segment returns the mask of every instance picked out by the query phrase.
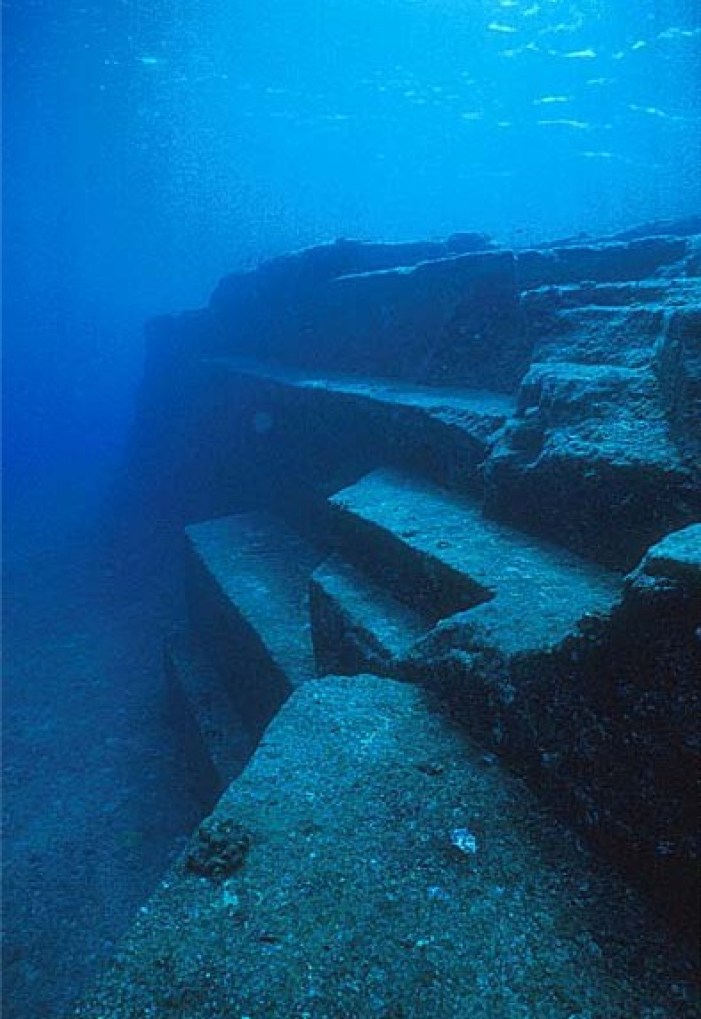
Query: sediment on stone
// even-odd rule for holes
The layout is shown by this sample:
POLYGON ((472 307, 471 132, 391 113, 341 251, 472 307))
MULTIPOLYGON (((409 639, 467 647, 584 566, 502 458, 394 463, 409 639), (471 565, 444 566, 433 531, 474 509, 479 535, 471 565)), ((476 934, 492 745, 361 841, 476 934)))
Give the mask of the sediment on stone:
POLYGON ((218 669, 227 679, 236 708, 255 732, 264 727, 290 693, 302 681, 314 673, 314 662, 308 624, 307 603, 309 578, 322 556, 286 525, 264 514, 243 514, 208 521, 187 528, 187 588, 189 609, 194 631, 218 669))
POLYGON ((172 718, 194 781, 201 794, 202 802, 210 809, 224 790, 245 765, 256 746, 234 706, 234 698, 226 677, 211 663, 202 647, 187 633, 177 632, 169 635, 164 648, 164 666, 172 718))
POLYGON ((451 1019, 468 1011, 474 1019, 536 1014, 542 1019, 578 1014, 620 1019, 649 1014, 681 1019, 698 1015, 692 959, 667 947, 662 930, 641 899, 598 861, 523 788, 425 705, 421 691, 385 678, 364 676, 318 680, 301 685, 281 710, 244 773, 234 782, 147 906, 94 991, 74 1012, 75 1017, 134 1019, 147 1014, 195 1019, 227 1015, 274 1019, 314 1010, 324 1016, 407 1015, 451 1019))
POLYGON ((335 554, 319 566, 312 575, 310 590, 310 613, 313 643, 318 674, 352 675, 372 670, 379 675, 398 676, 401 672, 401 661, 415 642, 428 631, 430 623, 417 612, 410 609, 339 556, 335 554))

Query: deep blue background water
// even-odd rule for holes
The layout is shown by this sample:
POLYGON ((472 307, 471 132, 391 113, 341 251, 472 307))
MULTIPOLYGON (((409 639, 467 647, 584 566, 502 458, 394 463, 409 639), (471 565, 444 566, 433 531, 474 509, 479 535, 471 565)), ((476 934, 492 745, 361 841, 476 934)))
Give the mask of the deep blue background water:
POLYGON ((133 0, 4 0, 4 462, 6 627, 5 786, 7 849, 5 1014, 9 1017, 58 1016, 120 934, 198 814, 161 706, 159 639, 179 606, 160 564, 146 559, 124 564, 125 583, 92 555, 91 534, 74 528, 96 505, 119 462, 141 369, 143 320, 151 314, 203 305, 220 275, 275 253, 339 236, 393 239, 440 236, 475 228, 520 245, 547 237, 621 229, 642 220, 696 213, 701 209, 701 7, 696 0, 133 0))
POLYGON ((460 229, 483 229, 509 241, 620 228, 640 220, 698 211, 701 192, 697 167, 701 161, 701 7, 693 0, 338 0, 101 0, 7 0, 3 5, 5 32, 5 232, 6 468, 10 493, 23 481, 68 469, 80 483, 120 447, 140 366, 142 320, 155 312, 203 304, 220 274, 274 252, 339 236, 397 238, 444 235, 460 229))

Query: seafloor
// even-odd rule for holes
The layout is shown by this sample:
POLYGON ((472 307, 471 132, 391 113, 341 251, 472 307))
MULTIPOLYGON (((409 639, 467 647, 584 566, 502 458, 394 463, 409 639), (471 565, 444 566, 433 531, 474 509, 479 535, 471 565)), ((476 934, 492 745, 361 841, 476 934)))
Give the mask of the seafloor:
POLYGON ((5 509, 3 695, 3 911, 2 1012, 5 1019, 52 1019, 66 1014, 71 1001, 109 955, 164 871, 184 845, 201 812, 164 703, 161 643, 163 630, 180 611, 178 589, 163 551, 127 560, 107 552, 96 527, 95 492, 61 484, 24 497, 21 506, 8 499, 5 509))

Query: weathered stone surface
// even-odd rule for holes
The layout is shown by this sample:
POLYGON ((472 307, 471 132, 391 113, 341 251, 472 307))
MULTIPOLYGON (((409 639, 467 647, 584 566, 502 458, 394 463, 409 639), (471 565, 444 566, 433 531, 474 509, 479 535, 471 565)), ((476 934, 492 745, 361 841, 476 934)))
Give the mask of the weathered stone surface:
POLYGON ((615 240, 629 240, 657 236, 688 236, 701 235, 701 215, 692 215, 678 219, 654 220, 617 233, 611 238, 615 240))
POLYGON ((400 663, 412 644, 427 632, 430 624, 418 614, 400 603, 383 588, 374 583, 365 575, 337 556, 332 556, 312 573, 310 588, 310 612, 312 635, 318 674, 352 675, 370 670, 379 675, 396 676, 401 671, 400 663))
POLYGON ((601 283, 629 280, 641 280, 683 260, 689 256, 691 249, 691 241, 681 237, 658 237, 637 238, 627 242, 591 243, 577 247, 573 246, 537 251, 527 251, 518 253, 518 276, 520 289, 530 289, 546 285, 578 283, 589 281, 601 283))
POLYGON ((656 350, 653 365, 660 389, 662 403, 673 439, 687 462, 700 470, 701 460, 701 293, 698 293, 696 305, 676 310, 671 315, 668 328, 656 350))
MULTIPOLYGON (((701 599, 701 522, 667 535, 661 542, 649 549, 636 569, 627 580, 631 585, 643 588, 651 587, 666 591, 671 588, 677 596, 686 591, 690 598, 701 599)), ((701 626, 701 605, 699 622, 701 626)))
POLYGON ((661 237, 690 237, 701 235, 701 216, 692 215, 676 219, 652 220, 598 239, 584 231, 566 238, 544 241, 534 247, 538 249, 558 248, 567 246, 580 248, 588 244, 618 242, 661 237))
POLYGON ((306 287, 313 286, 343 275, 387 270, 392 268, 413 266, 420 262, 446 258, 452 255, 485 251, 492 247, 491 241, 483 234, 467 232, 453 235, 444 241, 386 242, 367 242, 343 239, 265 260, 252 272, 235 273, 223 279, 213 294, 211 306, 224 315, 238 312, 237 303, 244 294, 259 296, 269 288, 286 287, 291 291, 293 296, 306 287))
POLYGON ((426 348, 426 322, 435 329, 454 313, 460 300, 454 284, 462 278, 464 287, 476 287, 480 297, 509 286, 512 306, 515 300, 509 272, 511 255, 483 253, 490 244, 478 235, 457 235, 446 242, 378 245, 344 241, 273 259, 253 271, 224 279, 213 295, 210 308, 217 324, 215 352, 256 356, 305 367, 332 368, 337 371, 355 371, 421 380, 420 369, 430 352, 426 348), (435 308, 422 307, 416 321, 410 313, 416 291, 428 287, 426 297, 434 297, 435 308), (366 342, 371 331, 379 327, 383 330, 383 344, 366 342), (409 329, 402 346, 400 326, 408 323, 409 329), (415 275, 419 283, 406 285, 403 277, 415 275), (353 301, 359 284, 362 292, 362 304, 353 301), (435 274, 430 268, 435 260, 444 267, 435 274), (432 284, 435 279, 445 280, 442 289, 432 284), (400 354, 398 362, 391 357, 392 352, 400 354))
POLYGON ((99 985, 73 1014, 90 1019, 250 1017, 256 1019, 309 1015, 361 1019, 372 1016, 494 1019, 589 1017, 690 1019, 699 1013, 690 960, 665 948, 665 935, 640 899, 607 868, 598 863, 526 791, 430 709, 417 689, 385 679, 366 676, 309 682, 298 690, 277 716, 244 774, 231 786, 206 825, 204 854, 200 835, 148 904, 99 985), (187 865, 193 854, 217 861, 233 859, 235 870, 197 874, 187 865), (227 852, 226 832, 232 832, 231 853, 227 852))
POLYGON ((239 359, 226 359, 212 364, 212 369, 220 371, 220 386, 227 391, 231 417, 225 434, 247 435, 251 455, 245 460, 238 459, 239 469, 246 474, 246 490, 267 489, 273 499, 279 498, 281 484, 292 480, 298 489, 318 490, 326 494, 375 466, 378 461, 400 465, 453 487, 475 489, 480 485, 479 471, 490 450, 496 434, 513 411, 515 403, 507 396, 478 390, 436 389, 384 379, 358 378, 296 371, 239 359))
MULTIPOLYGON (((250 463, 278 460, 295 468, 303 458, 293 445, 297 432, 274 428, 267 441, 251 426, 241 428, 231 390, 202 358, 248 354, 331 378, 338 373, 355 376, 362 388, 368 375, 423 382, 440 391, 450 384, 513 393, 526 376, 523 394, 534 393, 534 375, 546 360, 561 392, 569 363, 576 365, 579 405, 575 412, 599 424, 583 435, 580 421, 568 423, 563 408, 555 428, 548 420, 549 409, 524 402, 487 472, 487 498, 493 512, 587 552, 628 569, 652 540, 698 516, 701 499, 696 465, 701 461, 698 282, 687 277, 697 238, 686 234, 694 223, 670 225, 670 234, 582 244, 531 252, 474 251, 482 242, 468 238, 473 253, 457 255, 456 242, 403 245, 368 245, 344 241, 273 260, 223 283, 207 310, 161 321, 151 329, 147 374, 130 461, 128 487, 132 510, 148 499, 161 519, 191 519, 276 501, 280 491, 266 479, 257 490, 250 463), (617 384, 602 401, 596 372, 590 402, 581 368, 604 366, 640 370, 627 389, 617 384), (251 477, 251 491, 235 484, 235 463, 251 477), (595 523, 604 516, 611 522, 604 535, 595 523), (563 505, 562 488, 571 486, 571 498, 563 505), (669 489, 669 507, 659 492, 669 489)), ((353 476, 421 447, 432 452, 402 464, 424 473, 440 448, 448 458, 432 476, 443 483, 474 486, 481 445, 456 432, 453 450, 439 441, 434 412, 420 419, 395 403, 398 424, 394 437, 407 433, 407 442, 378 442, 373 461, 370 429, 384 434, 387 417, 362 414, 365 423, 356 446, 365 453, 355 462, 349 448, 307 459, 317 474, 304 484, 329 492, 353 476), (353 463, 345 478, 342 466, 353 463)), ((353 407, 348 391, 330 408, 321 398, 305 419, 308 434, 320 436, 330 415, 338 415, 337 440, 343 444, 353 407)))
POLYGON ((513 255, 507 251, 463 256, 420 264, 414 268, 342 277, 333 283, 320 325, 320 347, 327 366, 341 365, 349 370, 437 385, 463 386, 512 393, 527 364, 530 352, 519 307, 513 255))
MULTIPOLYGON (((629 294, 608 288, 602 304, 579 305, 578 298, 587 298, 586 291, 541 291, 524 297, 524 309, 534 341, 534 360, 520 387, 517 413, 497 440, 485 472, 488 511, 620 568, 630 568, 648 545, 667 531, 701 517, 701 460, 693 453, 699 448, 697 419, 699 378, 696 353, 698 328, 696 312, 678 305, 699 299, 698 287, 684 284, 664 287, 664 301, 632 305, 629 294), (626 303, 611 305, 617 294, 626 303)), ((587 295, 596 301, 599 287, 587 295)))
POLYGON ((341 525, 346 553, 353 556, 408 603, 435 621, 465 609, 493 614, 493 625, 499 627, 505 641, 517 642, 519 649, 529 647, 544 648, 563 640, 583 617, 608 613, 619 592, 617 577, 555 546, 529 538, 482 516, 479 505, 397 472, 379 470, 333 496, 330 501, 341 525))
MULTIPOLYGON (((699 643, 695 571, 677 550, 651 553, 622 587, 602 569, 568 553, 623 571, 630 570, 652 543, 701 519, 701 319, 699 239, 682 228, 513 253, 418 245, 389 251, 346 242, 284 258, 225 282, 207 311, 164 321, 157 328, 132 456, 132 499, 162 519, 193 519, 262 506, 282 515, 321 549, 300 574, 295 572, 296 551, 267 574, 273 593, 285 572, 300 580, 286 642, 303 638, 308 672, 313 671, 305 586, 315 567, 332 551, 341 557, 312 583, 312 610, 319 669, 355 672, 366 669, 423 681, 439 689, 470 731, 501 753, 651 891, 684 926, 694 922, 685 910, 696 889, 693 787, 699 643), (418 643, 391 632, 399 602, 418 614, 418 643)), ((278 602, 261 600, 254 619, 236 620, 200 569, 201 622, 255 712, 258 732, 292 689, 260 641, 278 602)))
POLYGON ((237 709, 255 734, 260 732, 293 689, 315 671, 308 624, 307 597, 309 578, 322 556, 283 523, 262 514, 242 514, 214 520, 188 527, 187 591, 191 620, 196 634, 229 685, 237 709))
POLYGON ((213 666, 202 649, 186 633, 175 633, 167 640, 164 653, 166 681, 174 720, 192 774, 205 804, 211 809, 219 796, 245 765, 254 749, 254 742, 242 722, 240 714, 234 709, 234 700, 226 677, 213 666))
POLYGON ((405 665, 408 675, 436 689, 474 737, 506 756, 570 817, 581 823, 591 839, 648 888, 675 921, 693 929, 698 923, 699 845, 697 826, 698 776, 700 771, 698 729, 701 664, 701 597, 698 586, 699 526, 672 535, 650 551, 626 583, 621 601, 612 605, 609 617, 587 618, 560 643, 527 646, 525 620, 518 629, 504 630, 497 608, 498 599, 448 619, 414 647, 405 665))
POLYGON ((246 354, 309 367, 320 367, 444 384, 461 384, 513 392, 529 355, 517 303, 519 291, 547 284, 641 280, 691 256, 691 241, 684 237, 657 237, 520 252, 515 260, 510 252, 484 252, 486 241, 467 235, 467 240, 409 245, 365 245, 346 240, 269 261, 254 271, 229 277, 216 290, 210 306, 213 318, 210 352, 246 354))

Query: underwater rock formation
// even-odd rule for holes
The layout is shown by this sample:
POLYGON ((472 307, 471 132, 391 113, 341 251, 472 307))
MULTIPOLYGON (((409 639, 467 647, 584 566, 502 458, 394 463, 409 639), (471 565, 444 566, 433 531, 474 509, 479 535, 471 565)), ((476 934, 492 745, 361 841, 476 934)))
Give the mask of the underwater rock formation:
POLYGON ((149 992, 163 1015, 272 1015, 309 1014, 368 1015, 520 1015, 695 1015, 684 957, 664 954, 660 915, 684 935, 697 924, 699 843, 696 823, 701 615, 701 297, 699 222, 693 221, 525 251, 501 251, 479 236, 459 235, 442 244, 377 245, 344 241, 280 258, 222 281, 208 308, 151 324, 147 368, 120 506, 125 520, 154 517, 170 528, 187 525, 186 580, 192 633, 168 645, 168 673, 210 805, 234 778, 213 816, 252 834, 237 872, 216 887, 180 865, 159 891, 85 1015, 138 1015, 149 992), (653 908, 574 843, 551 810, 656 902, 653 908), (646 978, 640 967, 644 957, 656 960, 646 978), (513 785, 507 767, 531 786, 513 785), (577 972, 575 944, 587 959, 577 972), (236 981, 226 960, 237 957, 236 981))
POLYGON ((157 320, 149 327, 147 368, 126 483, 134 506, 147 498, 163 517, 184 523, 239 507, 258 506, 289 480, 327 494, 379 464, 405 466, 486 500, 486 511, 619 569, 631 569, 651 542, 701 516, 700 458, 701 454, 698 236, 665 236, 532 251, 479 251, 446 256, 445 245, 378 245, 343 242, 277 259, 223 280, 206 310, 157 320), (488 435, 497 423, 507 425, 492 442, 488 435))
POLYGON ((224 794, 208 824, 206 846, 215 832, 216 860, 234 864, 207 872, 199 867, 203 838, 196 832, 191 850, 160 887, 121 948, 104 982, 75 1014, 86 1019, 134 1019, 145 1015, 203 1017, 377 1016, 493 1019, 498 1016, 537 1015, 543 1019, 582 1014, 617 1019, 650 1015, 674 1019, 695 1014, 689 968, 669 951, 641 901, 540 807, 537 800, 426 705, 419 689, 374 675, 347 678, 329 677, 304 684, 280 711, 246 771, 224 794), (231 852, 222 845, 231 832, 231 852))

